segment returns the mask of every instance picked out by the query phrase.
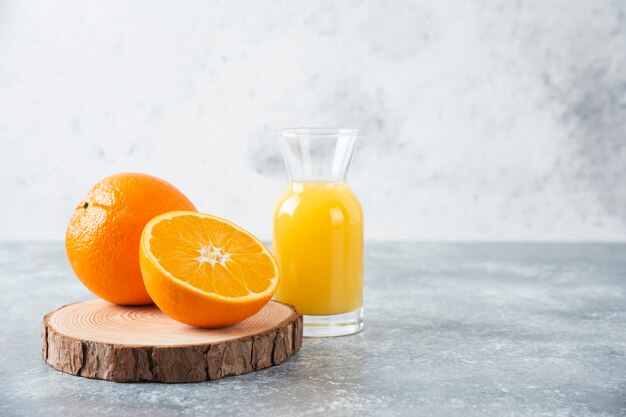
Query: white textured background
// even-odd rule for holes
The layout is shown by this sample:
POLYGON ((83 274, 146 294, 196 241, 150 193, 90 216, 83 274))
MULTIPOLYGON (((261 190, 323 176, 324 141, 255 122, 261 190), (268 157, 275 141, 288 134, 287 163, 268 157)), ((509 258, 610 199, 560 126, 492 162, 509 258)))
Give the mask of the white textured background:
POLYGON ((213 1, 0 1, 0 239, 61 239, 74 206, 95 181, 114 172, 132 170, 159 175, 182 189, 201 210, 228 217, 264 237, 270 237, 273 205, 287 181, 272 130, 289 126, 340 126, 361 128, 363 135, 348 179, 365 207, 367 238, 381 240, 626 240, 626 2, 620 1, 213 1))

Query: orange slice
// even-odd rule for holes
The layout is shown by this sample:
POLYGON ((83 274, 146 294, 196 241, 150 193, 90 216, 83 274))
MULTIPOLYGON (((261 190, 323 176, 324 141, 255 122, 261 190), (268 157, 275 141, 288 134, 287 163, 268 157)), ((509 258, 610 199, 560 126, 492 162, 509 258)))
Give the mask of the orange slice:
POLYGON ((269 249, 257 238, 237 225, 219 217, 190 211, 175 211, 162 214, 149 221, 143 230, 140 246, 140 267, 147 292, 158 307, 171 318, 190 325, 209 328, 228 326, 252 316, 267 304, 276 290, 279 277, 279 268, 269 249))

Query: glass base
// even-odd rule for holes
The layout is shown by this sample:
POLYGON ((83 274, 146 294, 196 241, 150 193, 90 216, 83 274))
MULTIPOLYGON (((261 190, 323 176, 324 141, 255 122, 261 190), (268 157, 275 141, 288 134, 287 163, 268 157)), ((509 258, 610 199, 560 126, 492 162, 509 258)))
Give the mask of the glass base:
POLYGON ((303 315, 304 323, 303 333, 305 337, 329 337, 349 335, 360 332, 363 328, 363 307, 351 312, 342 314, 332 315, 303 315))

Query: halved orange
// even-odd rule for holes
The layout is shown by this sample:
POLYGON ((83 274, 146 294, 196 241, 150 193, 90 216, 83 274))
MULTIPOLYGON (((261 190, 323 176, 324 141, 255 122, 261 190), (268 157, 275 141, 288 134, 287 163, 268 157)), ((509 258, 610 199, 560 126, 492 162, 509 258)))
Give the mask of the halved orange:
POLYGON ((189 325, 209 328, 228 326, 254 315, 268 303, 276 290, 279 277, 279 268, 271 252, 259 239, 230 221, 211 215, 188 211, 175 211, 162 214, 149 221, 143 230, 140 246, 140 266, 146 290, 157 306, 166 314, 176 320, 189 325))

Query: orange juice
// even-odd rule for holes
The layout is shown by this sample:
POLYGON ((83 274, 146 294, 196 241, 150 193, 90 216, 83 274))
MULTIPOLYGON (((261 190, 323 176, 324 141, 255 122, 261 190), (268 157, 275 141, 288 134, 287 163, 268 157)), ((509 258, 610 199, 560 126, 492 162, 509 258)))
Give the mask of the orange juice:
POLYGON ((321 181, 291 182, 288 189, 280 198, 274 214, 274 227, 273 250, 278 260, 282 273, 275 299, 294 305, 302 315, 335 315, 354 311, 362 307, 363 245, 363 216, 359 201, 345 182, 321 181))

